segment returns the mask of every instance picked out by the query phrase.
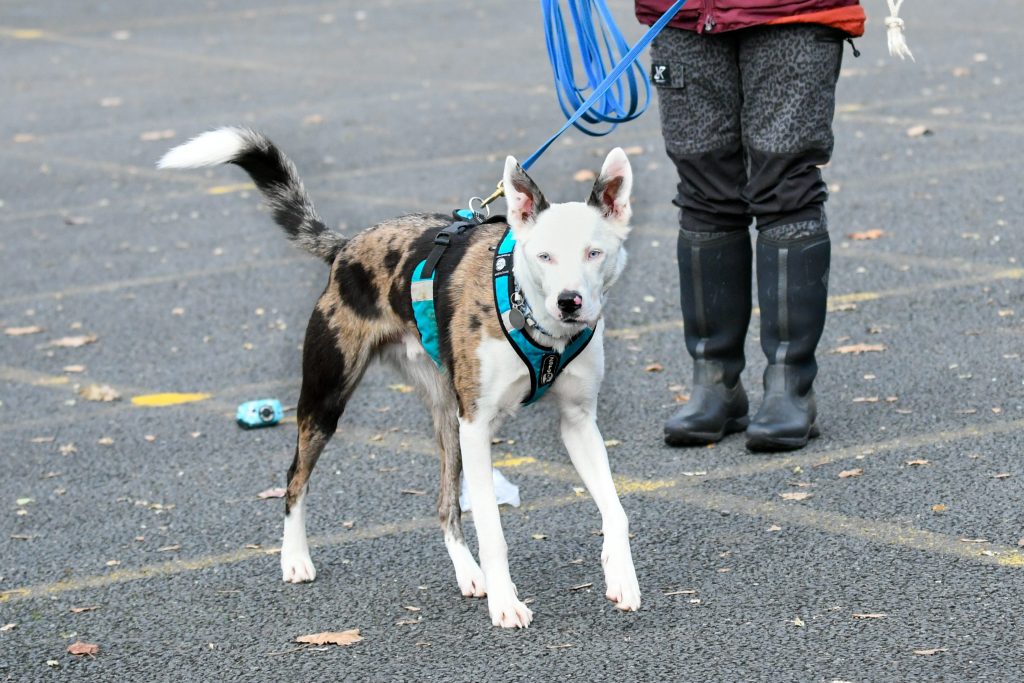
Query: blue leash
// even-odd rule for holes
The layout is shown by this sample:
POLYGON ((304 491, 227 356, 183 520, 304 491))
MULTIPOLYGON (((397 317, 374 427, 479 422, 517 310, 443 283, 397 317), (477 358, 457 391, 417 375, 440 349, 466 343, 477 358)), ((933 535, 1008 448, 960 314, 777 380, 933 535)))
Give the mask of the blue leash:
MULTIPOLYGON (((632 48, 628 46, 603 0, 569 0, 569 6, 581 51, 581 59, 589 82, 583 89, 576 85, 568 36, 558 0, 541 0, 548 56, 552 66, 560 106, 567 117, 566 123, 520 165, 527 170, 571 125, 589 135, 600 136, 608 134, 620 123, 636 119, 645 112, 650 100, 650 84, 646 73, 636 61, 639 55, 683 7, 687 0, 677 0, 646 32, 632 48), (604 54, 611 60, 625 52, 610 72, 606 73, 604 54), (578 122, 581 118, 590 125, 608 124, 607 130, 589 128, 578 122), (638 104, 638 75, 644 91, 643 105, 638 104), (601 34, 599 38, 595 29, 595 19, 591 6, 596 7, 601 34), (580 103, 581 94, 591 87, 591 94, 580 103), (619 78, 628 70, 626 85, 619 83, 619 78), (626 86, 628 89, 628 105, 623 104, 626 86), (599 101, 603 103, 598 109, 593 106, 599 101), (615 86, 615 93, 608 93, 615 86)), ((471 198, 469 210, 462 210, 466 217, 475 215, 505 192, 500 181, 497 190, 485 199, 471 198)))
POLYGON ((636 63, 637 58, 685 4, 686 0, 677 0, 647 31, 630 50, 603 0, 568 0, 580 46, 582 62, 587 74, 591 95, 577 105, 587 88, 577 88, 565 25, 558 0, 541 0, 545 23, 546 43, 561 107, 568 118, 564 125, 520 165, 527 170, 563 132, 573 125, 588 135, 599 136, 608 134, 620 123, 638 118, 646 110, 650 100, 650 83, 642 67, 636 63), (602 46, 609 59, 626 52, 606 76, 602 46), (591 6, 596 7, 600 20, 601 36, 596 34, 591 6), (588 124, 609 124, 608 128, 602 131, 578 123, 581 118, 588 124), (638 104, 638 75, 644 91, 643 105, 638 104), (628 106, 623 104, 624 89, 628 85, 628 106), (620 76, 628 70, 625 86, 619 82, 620 76), (609 92, 615 86, 614 94, 609 92), (600 101, 600 107, 593 106, 600 101))

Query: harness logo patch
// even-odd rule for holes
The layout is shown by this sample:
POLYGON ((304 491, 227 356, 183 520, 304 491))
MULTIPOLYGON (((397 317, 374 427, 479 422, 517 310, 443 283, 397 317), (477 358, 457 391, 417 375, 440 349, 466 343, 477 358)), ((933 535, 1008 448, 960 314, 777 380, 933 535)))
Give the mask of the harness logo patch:
POLYGON ((554 381, 556 372, 558 367, 559 356, 554 354, 547 354, 541 359, 540 368, 539 384, 544 385, 549 384, 554 381))
POLYGON ((671 71, 669 65, 665 64, 651 64, 651 80, 656 85, 665 85, 671 83, 671 71))
POLYGON ((496 277, 507 274, 511 270, 509 261, 511 260, 505 256, 498 255, 494 261, 494 271, 496 277))

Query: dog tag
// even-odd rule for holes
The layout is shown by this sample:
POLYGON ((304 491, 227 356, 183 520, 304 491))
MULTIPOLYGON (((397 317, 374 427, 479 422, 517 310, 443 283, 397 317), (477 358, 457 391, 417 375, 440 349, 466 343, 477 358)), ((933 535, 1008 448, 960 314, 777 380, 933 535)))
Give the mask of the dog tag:
POLYGON ((509 321, 514 329, 521 330, 526 326, 526 319, 522 312, 515 308, 509 310, 509 321))

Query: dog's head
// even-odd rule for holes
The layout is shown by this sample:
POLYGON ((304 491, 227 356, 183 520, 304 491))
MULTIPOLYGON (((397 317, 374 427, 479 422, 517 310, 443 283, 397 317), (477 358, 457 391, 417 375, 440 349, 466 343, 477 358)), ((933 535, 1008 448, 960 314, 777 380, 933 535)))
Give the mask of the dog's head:
POLYGON ((573 202, 550 205, 539 189, 512 156, 506 159, 503 182, 508 211, 507 219, 517 241, 516 259, 516 275, 540 325, 558 336, 573 334, 586 326, 594 326, 601 314, 606 292, 621 274, 626 262, 626 254, 623 243, 629 232, 632 171, 628 160, 622 148, 615 148, 607 155, 587 203, 573 202))

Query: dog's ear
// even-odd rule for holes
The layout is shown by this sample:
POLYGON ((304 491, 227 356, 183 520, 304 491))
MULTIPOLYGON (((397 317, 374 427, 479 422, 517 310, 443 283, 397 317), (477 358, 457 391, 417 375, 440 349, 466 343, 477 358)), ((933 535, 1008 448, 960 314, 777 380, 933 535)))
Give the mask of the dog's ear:
POLYGON ((599 176, 595 182, 588 204, 596 208, 614 225, 624 231, 622 235, 623 239, 628 231, 628 225, 631 215, 630 197, 632 186, 632 173, 630 164, 624 151, 620 148, 614 148, 606 157, 599 176))
POLYGON ((514 157, 508 155, 505 165, 503 179, 503 184, 507 207, 507 216, 508 222, 517 240, 521 241, 525 238, 540 212, 548 208, 549 204, 537 186, 518 163, 514 157))

